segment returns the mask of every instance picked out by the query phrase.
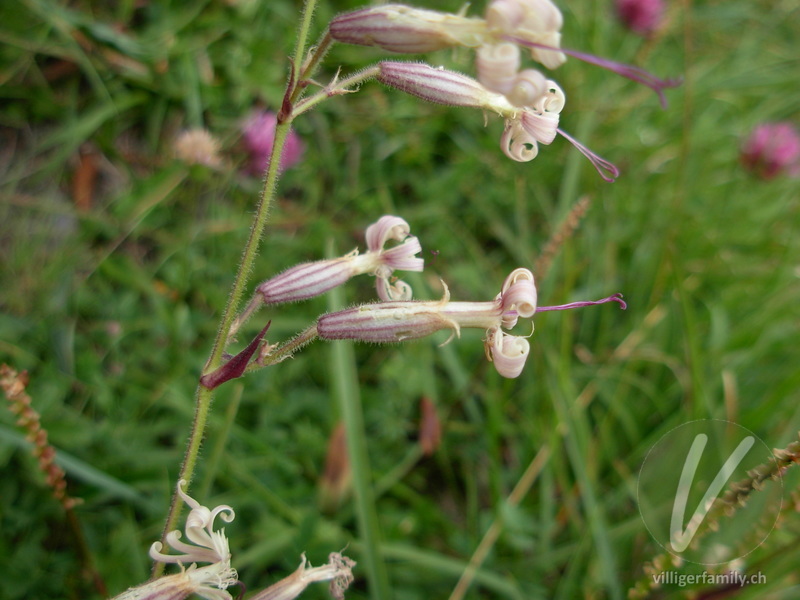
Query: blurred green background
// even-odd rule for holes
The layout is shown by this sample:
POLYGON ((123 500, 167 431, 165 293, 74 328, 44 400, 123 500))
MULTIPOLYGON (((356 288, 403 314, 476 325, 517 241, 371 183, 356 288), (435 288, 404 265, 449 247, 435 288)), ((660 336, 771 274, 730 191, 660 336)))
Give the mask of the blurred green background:
MULTIPOLYGON (((457 300, 490 300, 515 266, 533 268, 542 306, 625 293, 628 311, 609 306, 538 315, 528 364, 519 380, 503 380, 485 359, 479 331, 439 348, 446 336, 389 348, 316 342, 293 359, 219 388, 193 494, 204 505, 231 504, 238 515, 226 528, 239 578, 255 591, 294 571, 303 551, 314 565, 341 548, 360 563, 348 598, 447 599, 492 522, 498 534, 466 598, 621 598, 646 575, 642 567, 662 550, 648 534, 637 508, 636 475, 646 453, 667 430, 696 418, 730 419, 750 429, 771 447, 786 447, 799 429, 800 220, 797 179, 760 180, 740 167, 741 140, 761 121, 800 120, 799 8, 790 0, 673 1, 655 38, 643 41, 617 23, 611 1, 560 1, 565 20, 563 45, 685 79, 662 111, 650 90, 574 59, 551 74, 568 96, 560 125, 623 170, 618 182, 607 185, 564 139, 558 139, 529 164, 512 163, 498 149, 502 122, 481 112, 430 105, 371 82, 297 120, 295 129, 307 145, 303 161, 284 175, 252 280, 253 285, 294 264, 363 246, 363 229, 384 213, 405 217, 422 243, 427 270, 409 278, 418 299, 440 298, 442 278, 457 300), (374 502, 389 595, 366 574, 356 508, 348 495, 338 502, 320 492, 328 441, 341 418, 339 393, 349 402, 360 393, 374 502), (423 456, 418 441, 421 398, 434 402, 442 428, 441 444, 432 456, 423 456), (542 254, 582 198, 587 210, 577 229, 542 254), (531 464, 529 489, 517 507, 506 500, 531 464)), ((191 424, 194 391, 232 281, 261 184, 242 172, 241 124, 255 109, 279 107, 302 3, 279 0, 69 2, 5 0, 0 9, 0 360, 30 374, 29 394, 65 464, 70 494, 84 500, 76 510, 97 570, 112 596, 149 577, 148 546, 159 537, 191 424), (221 167, 189 166, 173 158, 174 137, 191 127, 205 127, 220 142, 221 167)), ((83 575, 74 540, 8 410, 0 413, 0 554, 2 598, 101 598, 83 575)), ((797 477, 788 472, 779 527, 737 566, 766 574, 767 584, 724 592, 736 598, 797 598, 800 520, 791 497, 797 477)), ((326 297, 257 314, 241 340, 272 319, 269 341, 285 340, 331 307, 326 297)), ((354 71, 386 56, 375 49, 336 46, 317 79, 354 71)), ((467 51, 443 51, 425 60, 472 73, 472 55, 467 51)), ((349 283, 338 301, 346 305, 374 298, 371 279, 349 283)), ((340 0, 319 5, 312 37, 337 13, 360 5, 340 0)), ((708 596, 721 590, 709 585, 653 591, 653 597, 708 596)), ((444 0, 427 8, 458 11, 462 3, 444 0)), ((327 598, 323 585, 302 597, 327 598)))

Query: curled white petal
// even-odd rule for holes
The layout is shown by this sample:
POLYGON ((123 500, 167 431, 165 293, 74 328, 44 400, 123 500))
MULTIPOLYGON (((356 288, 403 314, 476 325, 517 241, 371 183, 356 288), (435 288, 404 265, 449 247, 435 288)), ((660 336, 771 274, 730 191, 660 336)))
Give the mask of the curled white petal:
POLYGON ((410 301, 413 296, 413 291, 410 285, 401 280, 397 280, 390 282, 388 278, 382 277, 376 277, 376 290, 379 298, 384 302, 401 301, 410 301))
POLYGON ((521 125, 525 132, 539 142, 545 144, 550 144, 555 138, 557 134, 559 119, 558 114, 549 112, 539 113, 525 109, 521 114, 520 121, 521 125))
POLYGON ((415 271, 423 271, 424 267, 424 259, 414 256, 422 251, 421 245, 417 237, 413 236, 408 236, 402 243, 388 249, 382 250, 380 259, 382 264, 394 270, 415 271))
POLYGON ((518 120, 506 120, 505 128, 500 141, 501 148, 508 157, 518 162, 528 162, 534 159, 538 154, 538 144, 535 138, 527 133, 521 126, 518 120))
MULTIPOLYGON (((531 55, 533 59, 542 64, 549 69, 554 69, 563 64, 566 60, 566 54, 555 50, 550 50, 538 48, 531 48, 531 55)), ((561 40, 561 34, 558 32, 549 32, 547 33, 522 36, 533 42, 549 46, 555 48, 560 48, 561 40)))
POLYGON ((548 81, 542 73, 533 69, 526 69, 517 74, 510 89, 505 95, 511 103, 516 106, 522 107, 535 105, 548 91, 548 81))
POLYGON ((503 296, 502 300, 504 311, 513 310, 522 318, 529 318, 533 316, 536 310, 536 306, 537 298, 535 286, 533 281, 523 280, 513 284, 503 296))
POLYGON ((536 105, 537 111, 542 112, 560 114, 566 103, 566 98, 564 93, 560 86, 555 82, 551 80, 546 80, 546 90, 540 98, 536 105))
POLYGON ((530 350, 530 344, 525 338, 507 334, 497 328, 490 331, 486 341, 487 354, 500 375, 507 378, 515 378, 520 376, 530 350))
POLYGON ((181 533, 176 530, 167 533, 165 540, 172 549, 181 553, 176 555, 166 554, 162 552, 163 545, 159 542, 152 543, 150 550, 150 556, 155 560, 166 563, 175 563, 185 565, 193 563, 227 563, 230 559, 228 540, 224 534, 224 529, 217 531, 213 529, 215 519, 219 516, 224 522, 231 522, 235 516, 233 509, 226 505, 221 505, 211 509, 201 505, 181 489, 187 483, 182 479, 178 484, 178 494, 191 509, 186 521, 185 532, 187 538, 192 544, 181 541, 181 533))
POLYGON ((380 251, 388 240, 393 239, 397 241, 402 241, 410 234, 410 227, 405 220, 397 216, 385 215, 380 218, 377 222, 369 226, 366 231, 366 238, 368 249, 374 252, 380 251))
POLYGON ((476 68, 479 82, 492 91, 504 94, 508 94, 513 88, 520 64, 520 52, 517 45, 506 42, 494 45, 485 45, 478 48, 476 55, 476 68))
POLYGON ((506 279, 501 289, 501 301, 503 311, 515 311, 521 318, 529 318, 533 316, 536 310, 537 304, 537 295, 534 276, 530 270, 523 268, 519 268, 512 271, 506 279))
POLYGON ((492 0, 487 7, 485 17, 487 22, 490 27, 496 30, 509 33, 520 23, 523 21, 524 16, 523 7, 519 0, 492 0))
POLYGON ((563 25, 563 17, 560 11, 551 0, 520 0, 523 5, 527 8, 525 16, 525 21, 524 26, 535 31, 550 32, 555 32, 560 30, 563 25))
MULTIPOLYGON (((561 36, 560 31, 563 24, 563 16, 557 7, 549 0, 492 0, 489 4, 485 15, 488 26, 497 33, 518 37, 527 41, 560 49, 561 36)), ((533 59, 552 69, 564 63, 567 58, 562 52, 540 48, 530 48, 533 59)))
POLYGON ((191 497, 185 492, 183 490, 183 486, 187 484, 186 480, 180 479, 177 484, 177 490, 178 494, 181 498, 192 510, 205 508, 197 501, 191 497))

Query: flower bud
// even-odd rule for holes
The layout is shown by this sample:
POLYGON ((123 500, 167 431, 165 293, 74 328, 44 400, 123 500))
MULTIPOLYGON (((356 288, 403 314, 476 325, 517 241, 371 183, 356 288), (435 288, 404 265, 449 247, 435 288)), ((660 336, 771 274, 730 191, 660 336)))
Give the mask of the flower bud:
POLYGON ((317 325, 318 336, 323 339, 336 340, 347 339, 378 343, 393 343, 425 337, 443 329, 457 327, 452 321, 441 314, 439 310, 440 302, 384 302, 376 304, 369 304, 324 315, 319 318, 317 325))
POLYGON ((466 75, 421 63, 385 61, 379 63, 380 73, 376 79, 389 86, 431 102, 446 105, 488 109, 513 111, 513 108, 502 95, 487 90, 481 83, 466 75))
POLYGON ((344 283, 354 275, 354 263, 352 257, 349 256, 300 264, 293 267, 259 285, 256 292, 261 295, 264 304, 277 304, 305 300, 322 294, 344 283))
POLYGON ((424 53, 459 45, 472 47, 480 45, 486 30, 485 22, 482 20, 395 4, 389 4, 381 6, 362 9, 336 16, 330 23, 330 36, 339 42, 367 46, 373 46, 395 53, 424 53))

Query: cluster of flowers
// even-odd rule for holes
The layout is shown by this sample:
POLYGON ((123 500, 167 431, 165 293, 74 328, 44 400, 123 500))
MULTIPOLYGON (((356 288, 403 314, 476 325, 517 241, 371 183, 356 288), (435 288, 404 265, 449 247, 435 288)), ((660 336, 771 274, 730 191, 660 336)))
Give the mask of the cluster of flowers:
MULTIPOLYGON (((181 600, 195 594, 207 600, 233 600, 228 588, 238 584, 238 574, 231 566, 231 556, 228 540, 223 529, 214 530, 214 522, 218 516, 227 523, 233 521, 235 515, 231 506, 221 505, 211 509, 201 505, 183 491, 186 481, 180 480, 176 491, 191 510, 186 520, 185 533, 191 544, 181 540, 181 532, 176 530, 167 534, 166 541, 173 550, 182 553, 177 555, 162 553, 162 542, 154 542, 150 549, 150 557, 157 562, 180 565, 181 572, 164 576, 127 590, 112 600, 181 600), (198 568, 199 563, 209 563, 205 566, 198 568)), ((330 595, 337 600, 344 599, 344 592, 353 581, 352 569, 357 563, 339 553, 331 553, 327 564, 314 568, 308 565, 306 557, 302 555, 300 565, 294 573, 252 596, 251 600, 290 600, 296 598, 312 583, 330 581, 330 595)))
POLYGON ((614 165, 600 157, 559 128, 560 114, 566 103, 565 95, 558 85, 536 69, 522 68, 522 48, 528 49, 532 59, 549 69, 561 66, 568 54, 611 70, 652 87, 664 102, 663 89, 677 85, 678 81, 664 81, 636 68, 561 48, 562 14, 550 0, 490 0, 483 18, 469 17, 394 4, 361 9, 335 17, 330 25, 330 36, 338 42, 377 47, 394 53, 415 54, 459 46, 475 49, 477 78, 420 63, 384 61, 378 65, 378 81, 429 101, 447 105, 473 107, 496 113, 506 120, 500 148, 511 159, 522 162, 531 161, 538 153, 538 144, 551 144, 559 133, 586 156, 605 180, 612 181, 620 174, 614 165))
MULTIPOLYGON (((360 255, 356 249, 341 257, 300 264, 260 284, 253 299, 234 324, 234 332, 262 306, 305 300, 317 296, 343 284, 356 275, 369 274, 376 278, 376 289, 380 302, 365 304, 320 316, 313 328, 313 337, 329 340, 345 339, 376 343, 393 343, 423 338, 441 330, 450 330, 451 336, 445 343, 459 336, 462 328, 476 328, 486 331, 484 342, 486 355, 503 377, 514 378, 520 375, 530 350, 528 339, 505 332, 515 326, 519 318, 532 318, 537 311, 561 310, 616 301, 624 308, 620 294, 596 301, 580 302, 557 306, 537 307, 537 294, 533 275, 529 269, 517 268, 509 274, 495 298, 484 302, 452 302, 446 284, 443 298, 437 301, 412 301, 412 289, 408 284, 394 277, 394 271, 423 271, 424 261, 416 255, 423 250, 418 238, 411 235, 408 223, 398 216, 385 215, 366 229, 367 252, 360 255), (397 243, 387 248, 390 241, 397 243)), ((267 345, 258 360, 269 362, 271 352, 280 347, 267 345)))

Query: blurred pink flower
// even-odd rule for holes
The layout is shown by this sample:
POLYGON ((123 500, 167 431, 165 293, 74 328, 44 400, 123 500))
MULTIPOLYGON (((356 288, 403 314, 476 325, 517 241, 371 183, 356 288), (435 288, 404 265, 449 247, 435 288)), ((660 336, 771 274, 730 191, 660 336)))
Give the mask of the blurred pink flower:
POLYGON ((664 11, 664 4, 663 0, 617 0, 616 4, 618 17, 627 28, 636 33, 643 36, 648 36, 654 32, 661 23, 664 11))
POLYGON ((741 151, 741 160, 745 167, 764 179, 770 179, 782 174, 793 176, 800 176, 800 134, 793 124, 788 122, 777 122, 758 125, 743 145, 741 151))
MULTIPOLYGON (((277 115, 269 111, 261 111, 253 114, 243 125, 243 143, 249 155, 249 161, 246 171, 253 175, 260 176, 264 173, 272 150, 274 135, 277 123, 277 115)), ((301 160, 305 147, 304 143, 294 131, 289 131, 280 165, 282 170, 292 167, 301 160)))

